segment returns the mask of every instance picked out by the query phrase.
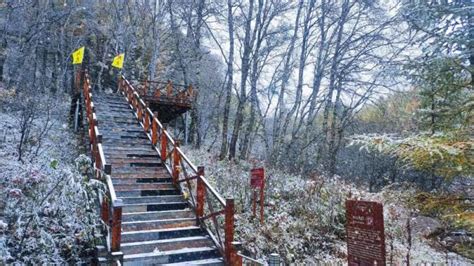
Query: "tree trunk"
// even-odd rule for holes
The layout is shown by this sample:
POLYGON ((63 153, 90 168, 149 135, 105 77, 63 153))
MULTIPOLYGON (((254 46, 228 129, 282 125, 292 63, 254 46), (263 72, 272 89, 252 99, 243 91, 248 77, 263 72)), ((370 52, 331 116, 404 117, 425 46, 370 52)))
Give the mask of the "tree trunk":
POLYGON ((250 115, 249 122, 247 126, 241 146, 240 159, 246 159, 248 155, 250 147, 250 138, 253 133, 255 127, 256 117, 256 111, 258 102, 257 93, 257 82, 259 77, 258 60, 260 49, 264 36, 266 35, 264 23, 262 23, 261 17, 263 5, 263 0, 259 0, 258 11, 256 19, 255 30, 259 29, 258 30, 256 46, 253 52, 252 66, 251 68, 252 70, 250 80, 250 115))
POLYGON ((252 49, 253 44, 251 38, 251 25, 253 13, 254 0, 249 0, 249 10, 248 14, 245 28, 244 49, 242 60, 240 92, 238 105, 235 117, 234 126, 231 138, 229 152, 229 159, 235 159, 237 142, 240 130, 242 125, 243 119, 243 111, 246 100, 246 83, 248 75, 249 69, 250 54, 252 49))
MULTIPOLYGON (((338 25, 338 29, 334 53, 331 66, 330 73, 328 91, 325 101, 323 120, 322 128, 325 140, 320 146, 320 150, 318 156, 325 155, 325 167, 327 171, 332 172, 334 171, 333 167, 329 165, 332 160, 333 155, 330 152, 330 139, 331 135, 329 131, 332 130, 336 130, 333 128, 329 129, 328 126, 330 114, 330 110, 338 107, 334 107, 332 100, 333 95, 336 85, 336 81, 338 78, 338 67, 340 56, 340 49, 344 27, 345 22, 348 12, 348 2, 349 1, 345 0, 342 5, 341 10, 341 14, 338 25)), ((332 119, 336 119, 333 116, 332 119)))
POLYGON ((232 4, 232 0, 227 0, 228 12, 228 19, 229 41, 229 56, 227 64, 227 74, 228 78, 226 86, 226 98, 224 108, 223 120, 222 135, 222 141, 219 158, 222 160, 226 157, 228 148, 228 124, 230 109, 233 81, 233 70, 234 48, 234 28, 233 21, 232 4))

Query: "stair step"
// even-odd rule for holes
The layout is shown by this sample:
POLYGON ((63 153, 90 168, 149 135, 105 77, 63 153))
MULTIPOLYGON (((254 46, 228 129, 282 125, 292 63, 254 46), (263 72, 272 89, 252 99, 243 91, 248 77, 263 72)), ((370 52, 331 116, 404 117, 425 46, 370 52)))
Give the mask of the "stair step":
POLYGON ((104 109, 106 110, 105 114, 110 116, 113 117, 118 115, 119 114, 126 114, 126 117, 133 117, 130 115, 134 113, 128 104, 105 104, 104 109))
MULTIPOLYGON (((177 250, 185 248, 212 247, 215 246, 211 239, 207 236, 194 236, 192 237, 177 238, 161 240, 156 240, 137 242, 125 243, 121 244, 121 250, 125 256, 126 255, 141 253, 150 253, 156 251, 158 252, 177 250)), ((98 256, 107 256, 107 251, 105 246, 97 246, 98 256)))
MULTIPOLYGON (((185 264, 188 265, 197 265, 216 266, 221 266, 225 265, 224 262, 225 261, 221 258, 212 258, 210 259, 196 260, 190 261, 186 261, 185 264)), ((177 263, 171 263, 161 264, 164 266, 174 266, 183 265, 183 262, 179 262, 177 263)))
POLYGON ((106 157, 106 158, 118 160, 132 159, 133 160, 142 159, 149 160, 156 159, 160 160, 158 155, 155 151, 151 150, 151 145, 146 145, 149 147, 144 147, 143 151, 137 150, 139 151, 131 151, 135 156, 129 156, 128 151, 116 150, 107 150, 107 148, 104 148, 104 153, 106 157))
POLYGON ((152 168, 134 167, 130 166, 124 167, 117 166, 116 168, 113 167, 117 165, 112 165, 113 169, 112 170, 112 178, 116 177, 119 178, 137 178, 148 177, 153 178, 151 177, 160 178, 167 178, 171 177, 169 173, 165 170, 161 170, 163 168, 159 167, 158 169, 161 169, 159 170, 155 170, 156 168, 152 168))
POLYGON ((185 263, 189 261, 206 259, 215 258, 221 255, 217 249, 218 248, 208 247, 203 247, 199 248, 185 248, 178 250, 159 252, 144 253, 128 255, 124 255, 124 263, 133 263, 130 265, 153 265, 171 263, 185 263))
POLYGON ((146 157, 142 158, 132 157, 123 156, 120 158, 114 157, 116 158, 110 158, 107 162, 118 164, 137 163, 157 163, 161 164, 161 159, 159 159, 158 155, 155 155, 155 157, 146 157))
POLYGON ((178 219, 156 220, 138 221, 126 222, 122 222, 122 230, 126 232, 129 231, 133 231, 150 230, 159 229, 174 228, 194 226, 196 225, 196 218, 180 218, 178 219))
POLYGON ((128 158, 124 157, 126 158, 110 158, 106 161, 115 166, 121 165, 119 166, 123 167, 129 166, 142 167, 158 167, 162 166, 161 160, 157 158, 128 158))
POLYGON ((138 204, 127 204, 122 207, 122 211, 125 213, 135 212, 154 211, 176 210, 181 209, 185 209, 189 207, 188 203, 183 201, 177 201, 175 202, 150 203, 138 204))
POLYGON ((143 129, 139 130, 133 130, 125 128, 118 128, 116 129, 111 130, 109 129, 106 130, 104 129, 100 131, 106 133, 119 134, 143 134, 143 129))
POLYGON ((152 150, 151 142, 132 143, 128 142, 121 142, 123 141, 117 142, 112 142, 108 141, 110 142, 103 142, 102 145, 104 147, 104 151, 122 151, 126 150, 131 151, 148 151, 152 150), (111 147, 116 147, 114 148, 111 147))
POLYGON ((149 140, 141 139, 121 139, 115 140, 117 139, 111 139, 103 138, 102 142, 104 146, 105 145, 109 145, 111 144, 115 145, 119 145, 122 146, 122 145, 129 146, 144 145, 142 146, 151 146, 151 142, 149 140))
POLYGON ((141 153, 125 153, 127 152, 119 153, 110 153, 109 155, 111 159, 122 160, 128 159, 135 160, 141 159, 142 160, 156 160, 156 159, 161 161, 159 156, 156 152, 151 149, 149 149, 149 151, 141 153))
POLYGON ((180 195, 180 191, 174 188, 168 188, 170 189, 150 190, 132 190, 116 191, 116 195, 119 197, 129 197, 148 196, 152 196, 173 195, 180 195))
MULTIPOLYGON (((116 131, 117 132, 107 132, 104 130, 101 132, 104 134, 103 139, 114 140, 118 141, 121 140, 148 140, 148 138, 144 130, 140 133, 132 133, 116 131)), ((138 124, 136 128, 140 127, 139 126, 138 124)))
POLYGON ((153 183, 168 183, 172 182, 172 178, 171 177, 167 177, 153 178, 154 177, 148 178, 149 177, 141 178, 118 178, 114 177, 112 178, 112 182, 114 185, 125 184, 131 185, 134 184, 153 183))
POLYGON ((138 179, 153 178, 160 178, 158 179, 165 178, 170 178, 170 176, 168 172, 164 169, 161 171, 156 171, 152 173, 143 173, 129 172, 115 173, 114 168, 112 174, 112 179, 117 178, 117 179, 126 178, 134 178, 138 179))
POLYGON ((149 183, 145 184, 134 184, 132 185, 122 184, 114 186, 115 190, 118 191, 132 191, 137 190, 141 191, 146 190, 151 190, 170 189, 174 189, 174 185, 171 183, 149 183))
POLYGON ((162 229, 148 230, 138 231, 122 232, 121 242, 124 243, 136 242, 145 241, 167 239, 185 237, 197 236, 201 236, 205 235, 201 228, 197 226, 188 226, 190 227, 185 227, 166 229, 162 229))
POLYGON ((165 196, 153 196, 133 197, 121 197, 118 199, 122 199, 123 204, 155 204, 173 202, 179 202, 183 201, 183 196, 181 195, 167 195, 165 196))
POLYGON ((144 175, 157 174, 161 174, 166 173, 166 169, 162 167, 160 166, 147 167, 143 166, 118 166, 113 168, 113 173, 120 174, 135 173, 139 173, 144 175))
POLYGON ((162 166, 162 163, 160 162, 134 162, 130 163, 130 166, 133 167, 158 167, 162 166))
POLYGON ((101 117, 107 117, 108 119, 103 122, 116 122, 120 121, 124 122, 135 122, 139 121, 134 117, 132 116, 133 114, 134 113, 130 112, 130 115, 124 116, 116 116, 117 112, 109 112, 105 111, 101 113, 99 113, 97 114, 98 118, 101 117))
POLYGON ((126 100, 124 99, 102 99, 100 100, 96 100, 97 103, 100 103, 107 106, 121 105, 128 104, 126 100))
POLYGON ((122 217, 122 221, 125 222, 139 221, 150 220, 164 220, 168 219, 191 218, 195 218, 195 213, 188 209, 183 210, 160 211, 139 212, 125 213, 124 213, 122 217))
POLYGON ((114 145, 106 145, 104 148, 104 152, 116 151, 120 151, 126 154, 140 154, 143 152, 148 153, 152 152, 155 154, 157 154, 155 150, 152 147, 150 142, 149 145, 147 145, 143 147, 139 146, 140 147, 126 147, 114 145), (107 147, 107 151, 106 149, 107 147))
POLYGON ((138 122, 137 120, 128 122, 126 121, 120 122, 122 121, 103 121, 99 120, 99 125, 112 126, 121 127, 125 125, 133 125, 138 126, 138 122))
POLYGON ((128 105, 128 102, 126 98, 124 97, 119 97, 117 98, 109 98, 103 99, 103 102, 109 104, 118 104, 127 103, 128 105))
POLYGON ((114 166, 114 168, 121 167, 119 168, 136 167, 150 168, 155 168, 163 166, 160 160, 154 159, 156 160, 150 160, 146 161, 142 160, 126 160, 128 159, 122 160, 115 159, 111 159, 106 161, 108 162, 114 166))

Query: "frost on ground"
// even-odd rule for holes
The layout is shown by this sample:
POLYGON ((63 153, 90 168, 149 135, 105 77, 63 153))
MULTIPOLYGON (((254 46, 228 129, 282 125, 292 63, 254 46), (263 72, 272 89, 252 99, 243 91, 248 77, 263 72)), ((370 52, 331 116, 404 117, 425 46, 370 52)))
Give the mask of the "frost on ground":
POLYGON ((5 201, 4 220, 0 222, 0 229, 4 234, 0 242, 0 252, 3 263, 48 264, 67 264, 80 262, 90 255, 95 241, 93 232, 99 219, 94 208, 95 192, 100 185, 87 178, 90 169, 90 160, 85 156, 77 156, 78 145, 76 138, 67 125, 67 99, 55 94, 54 102, 46 97, 39 99, 23 99, 32 109, 32 113, 26 106, 17 106, 7 101, 0 102, 0 135, 0 181, 3 187, 0 200, 5 201), (22 123, 28 123, 27 127, 21 127, 22 123), (22 148, 18 146, 22 141, 22 148), (21 160, 18 159, 21 151, 21 160))
POLYGON ((378 193, 371 193, 346 182, 336 176, 332 178, 314 175, 305 178, 266 168, 267 184, 265 190, 265 223, 261 226, 258 218, 252 217, 251 194, 249 176, 250 168, 264 166, 258 163, 218 161, 216 156, 201 150, 188 149, 186 153, 196 165, 205 165, 206 175, 214 187, 225 197, 234 197, 236 206, 236 220, 237 240, 243 242, 244 254, 266 261, 270 253, 278 253, 286 263, 292 263, 313 265, 319 263, 344 264, 347 253, 345 238, 345 200, 349 198, 380 201, 384 206, 387 261, 398 265, 404 264, 409 253, 410 263, 431 263, 457 265, 468 265, 474 262, 437 246, 429 237, 429 233, 434 232, 435 228, 426 233, 426 224, 416 225, 422 216, 417 216, 417 211, 410 207, 409 200, 418 192, 412 186, 405 184, 393 185, 378 193), (411 248, 408 247, 407 218, 410 214, 413 227, 411 248))

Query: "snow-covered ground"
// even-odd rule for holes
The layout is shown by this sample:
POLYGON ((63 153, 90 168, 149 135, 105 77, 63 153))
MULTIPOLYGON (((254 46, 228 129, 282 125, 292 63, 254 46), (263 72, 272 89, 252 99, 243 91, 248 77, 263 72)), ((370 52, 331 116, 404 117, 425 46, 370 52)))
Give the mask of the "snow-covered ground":
MULTIPOLYGON (((440 226, 439 221, 417 215, 417 210, 410 207, 410 200, 418 192, 411 186, 404 184, 394 185, 378 193, 370 193, 336 177, 312 176, 302 177, 266 167, 266 179, 265 221, 263 225, 251 214, 251 191, 249 183, 249 172, 251 168, 265 166, 259 161, 234 163, 217 160, 216 155, 203 150, 195 150, 184 147, 186 153, 196 165, 203 165, 210 181, 224 197, 234 197, 236 201, 236 239, 243 242, 244 254, 254 258, 266 260, 271 253, 277 253, 288 263, 314 265, 320 263, 345 264, 346 253, 345 234, 345 212, 344 203, 350 194, 352 198, 378 201, 384 203, 387 254, 397 265, 402 264, 408 253, 406 226, 409 215, 413 230, 410 256, 411 264, 424 262, 455 265, 472 265, 473 262, 456 254, 447 252, 427 237, 440 226)), ((4 187, 1 198, 6 202, 5 217, 0 223, 0 254, 4 262, 18 261, 34 264, 52 263, 61 264, 81 261, 80 257, 87 255, 94 243, 93 228, 100 221, 93 207, 93 191, 100 185, 86 178, 88 159, 82 156, 77 160, 80 144, 67 125, 67 97, 56 101, 48 119, 46 109, 40 110, 31 130, 23 162, 18 161, 19 123, 19 113, 0 105, 0 182, 4 187), (48 122, 50 127, 45 135, 40 134, 48 122)))
POLYGON ((4 187, 0 195, 5 204, 4 218, 0 223, 0 231, 5 234, 0 238, 0 263, 41 264, 65 264, 79 262, 90 255, 94 244, 93 230, 100 221, 93 206, 95 189, 99 184, 87 179, 87 170, 91 161, 78 153, 79 144, 75 135, 71 131, 67 124, 68 98, 55 94, 53 102, 46 99, 35 99, 34 116, 30 123, 28 136, 25 140, 22 161, 18 161, 21 120, 21 109, 12 108, 11 102, 5 101, 0 102, 0 182, 4 187))
POLYGON ((372 193, 348 183, 337 177, 329 178, 321 176, 311 176, 304 178, 269 168, 266 168, 267 183, 265 193, 265 224, 260 226, 259 220, 252 217, 251 202, 251 193, 249 177, 250 168, 264 166, 258 162, 242 162, 238 164, 217 160, 217 156, 206 151, 185 148, 187 154, 195 164, 205 166, 206 175, 221 194, 225 196, 233 196, 236 201, 237 214, 236 219, 237 240, 243 242, 244 252, 252 258, 267 259, 269 254, 278 253, 288 263, 314 265, 320 263, 345 264, 347 252, 345 240, 345 201, 351 195, 353 199, 373 200, 384 203, 387 261, 391 258, 396 265, 403 265, 408 252, 407 235, 407 217, 411 212, 412 242, 410 253, 410 264, 433 263, 439 265, 473 265, 473 261, 439 247, 427 235, 437 230, 428 226, 439 226, 439 222, 431 218, 417 215, 417 211, 410 207, 409 200, 417 193, 416 189, 407 184, 393 185, 377 193, 372 193))

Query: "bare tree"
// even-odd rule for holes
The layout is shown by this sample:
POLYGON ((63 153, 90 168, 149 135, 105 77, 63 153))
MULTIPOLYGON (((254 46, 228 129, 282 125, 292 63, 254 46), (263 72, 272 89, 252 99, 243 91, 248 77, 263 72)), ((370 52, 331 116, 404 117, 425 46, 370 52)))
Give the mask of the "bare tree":
POLYGON ((219 158, 222 160, 226 157, 228 150, 228 128, 230 108, 232 94, 233 78, 234 46, 234 28, 233 9, 233 5, 232 0, 227 0, 227 22, 229 37, 229 55, 227 61, 227 81, 225 91, 226 95, 225 98, 225 102, 223 114, 222 131, 222 141, 219 158))

